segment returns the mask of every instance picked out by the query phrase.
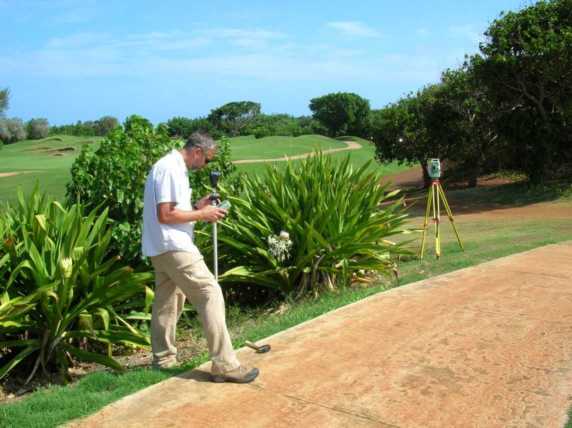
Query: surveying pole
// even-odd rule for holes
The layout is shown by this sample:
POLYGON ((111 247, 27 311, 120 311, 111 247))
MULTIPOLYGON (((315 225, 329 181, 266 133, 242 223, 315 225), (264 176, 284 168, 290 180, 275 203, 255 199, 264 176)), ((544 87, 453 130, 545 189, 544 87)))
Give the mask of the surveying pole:
POLYGON ((432 182, 428 192, 427 203, 424 221, 422 240, 419 258, 423 260, 427 231, 429 223, 429 215, 432 211, 432 219, 435 224, 435 250, 436 258, 439 259, 441 255, 440 226, 440 208, 442 203, 456 236, 460 248, 464 251, 462 243, 454 221, 453 215, 440 182, 441 171, 439 159, 428 159, 427 170, 432 182))
MULTIPOLYGON (((213 235, 213 272, 216 280, 218 283, 218 252, 217 223, 216 221, 212 223, 213 229, 212 233, 213 235)), ((210 197, 211 205, 217 206, 219 195, 217 191, 218 181, 220 177, 221 173, 217 171, 212 171, 210 174, 210 179, 212 190, 210 197)))

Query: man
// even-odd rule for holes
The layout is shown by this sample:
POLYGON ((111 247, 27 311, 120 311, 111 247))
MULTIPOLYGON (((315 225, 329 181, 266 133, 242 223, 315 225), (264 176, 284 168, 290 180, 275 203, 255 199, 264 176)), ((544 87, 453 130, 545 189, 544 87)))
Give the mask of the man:
POLYGON ((255 379, 259 372, 256 368, 248 369, 240 364, 234 352, 226 326, 224 301, 221 288, 207 267, 200 252, 193 242, 193 228, 196 221, 216 222, 225 217, 226 211, 211 204, 208 196, 201 198, 193 208, 189 183, 188 170, 202 169, 215 156, 217 145, 207 134, 193 133, 182 150, 173 150, 154 164, 146 181, 144 195, 143 254, 151 258, 156 277, 155 296, 152 311, 151 332, 153 359, 153 367, 166 368, 176 364, 175 330, 177 322, 183 308, 185 297, 192 303, 197 311, 205 333, 212 362, 212 379, 216 382, 248 383, 255 379))

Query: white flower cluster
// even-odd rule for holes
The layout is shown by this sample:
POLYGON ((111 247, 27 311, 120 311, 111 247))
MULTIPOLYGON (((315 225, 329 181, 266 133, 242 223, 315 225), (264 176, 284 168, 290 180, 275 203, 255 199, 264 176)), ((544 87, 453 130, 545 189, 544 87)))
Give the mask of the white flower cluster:
POLYGON ((280 262, 282 262, 288 259, 290 255, 290 251, 292 247, 292 241, 291 241, 288 233, 282 230, 279 236, 273 235, 269 236, 267 240, 270 254, 274 257, 280 262))

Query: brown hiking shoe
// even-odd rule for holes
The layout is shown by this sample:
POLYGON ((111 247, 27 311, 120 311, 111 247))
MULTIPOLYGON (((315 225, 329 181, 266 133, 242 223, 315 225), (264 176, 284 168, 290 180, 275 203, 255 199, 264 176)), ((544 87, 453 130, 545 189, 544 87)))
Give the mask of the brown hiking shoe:
POLYGON ((249 369, 244 366, 240 366, 233 370, 220 374, 212 374, 212 378, 213 382, 222 383, 222 382, 243 383, 248 383, 253 381, 259 374, 259 369, 255 368, 249 369))

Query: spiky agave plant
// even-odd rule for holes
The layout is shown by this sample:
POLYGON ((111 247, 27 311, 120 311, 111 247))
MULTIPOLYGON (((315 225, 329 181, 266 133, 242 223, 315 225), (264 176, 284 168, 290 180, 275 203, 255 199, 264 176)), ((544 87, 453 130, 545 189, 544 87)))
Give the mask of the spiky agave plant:
POLYGON ((19 190, 16 207, 8 207, 0 234, 0 282, 4 284, 0 291, 0 379, 24 361, 31 361, 28 381, 34 377, 41 368, 46 375, 56 370, 65 375, 73 359, 99 363, 118 370, 123 368, 111 355, 111 344, 117 343, 128 344, 146 348, 150 339, 116 311, 117 307, 145 289, 153 276, 149 273, 136 273, 128 266, 123 266, 117 257, 111 257, 108 253, 111 236, 106 210, 99 214, 93 211, 85 215, 79 203, 68 208, 41 195, 36 189, 27 200, 19 190), (94 342, 102 343, 108 346, 107 355, 96 352, 87 345, 94 342))
POLYGON ((315 155, 297 164, 288 164, 285 169, 268 168, 264 175, 245 177, 241 196, 232 197, 232 216, 224 222, 219 238, 223 246, 220 252, 224 264, 231 268, 221 276, 221 281, 257 284, 279 290, 285 294, 301 296, 309 291, 314 293, 348 284, 352 278, 366 271, 392 275, 396 267, 396 256, 408 253, 404 248, 404 244, 391 241, 392 237, 407 232, 403 225, 406 217, 401 200, 395 200, 398 191, 389 192, 387 186, 381 185, 379 174, 368 172, 369 163, 359 168, 352 167, 349 156, 342 163, 320 153, 315 155))

